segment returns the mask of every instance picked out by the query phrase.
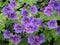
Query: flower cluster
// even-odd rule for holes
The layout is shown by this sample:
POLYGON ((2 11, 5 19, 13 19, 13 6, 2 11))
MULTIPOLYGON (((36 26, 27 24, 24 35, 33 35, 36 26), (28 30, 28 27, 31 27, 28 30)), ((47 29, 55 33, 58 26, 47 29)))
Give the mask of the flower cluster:
POLYGON ((31 45, 38 45, 44 42, 45 42, 45 38, 44 34, 40 34, 40 36, 29 35, 28 38, 28 43, 31 45))
MULTIPOLYGON (((26 33, 30 35, 28 36, 28 42, 30 45, 39 45, 39 44, 42 44, 43 42, 45 42, 45 35, 44 34, 40 34, 40 36, 35 36, 33 35, 34 32, 38 32, 39 30, 38 30, 40 26, 44 26, 42 20, 40 18, 36 18, 32 16, 32 17, 30 17, 27 9, 23 9, 21 10, 21 13, 20 13, 22 17, 21 20, 17 20, 21 22, 17 23, 14 22, 13 29, 16 34, 13 35, 13 34, 11 34, 9 30, 7 30, 4 32, 4 34, 3 34, 5 38, 10 38, 14 44, 16 44, 18 43, 21 42, 21 36, 18 35, 18 32, 20 34, 22 33, 22 34, 25 34, 26 33), (22 24, 21 24, 22 23, 22 24)), ((7 15, 10 20, 16 20, 17 19, 17 15, 16 12, 14 12, 15 7, 16 8, 16 1, 15 0, 10 0, 10 4, 8 6, 6 6, 3 8, 4 15, 7 15)), ((44 11, 43 11, 45 15, 50 16, 54 13, 54 7, 56 9, 59 11, 58 9, 60 8, 58 8, 59 6, 57 7, 54 5, 55 4, 55 1, 50 0, 49 5, 47 7, 41 8, 42 11, 44 9, 44 11)), ((49 29, 56 29, 56 31, 58 32, 58 34, 60 34, 60 26, 59 27, 57 27, 57 21, 53 19, 52 19, 48 21, 47 26, 49 29), (56 28, 57 28, 57 29, 56 28)), ((30 13, 31 13, 31 15, 34 15, 35 16, 37 13, 38 11, 36 5, 33 5, 30 7, 30 13)), ((56 2, 57 3, 58 1, 56 2)))
POLYGON ((60 2, 57 0, 50 0, 47 7, 46 5, 45 7, 40 9, 42 11, 43 11, 44 14, 48 16, 50 16, 54 14, 54 10, 57 10, 58 14, 59 17, 60 15, 60 8, 59 10, 60 6, 60 2))
MULTIPOLYGON (((42 20, 40 18, 29 17, 29 14, 28 11, 26 9, 22 9, 22 10, 20 14, 21 14, 22 18, 20 22, 23 24, 20 24, 20 23, 14 23, 14 25, 13 25, 13 29, 15 31, 16 34, 13 35, 13 34, 10 34, 10 31, 9 30, 7 30, 4 32, 4 36, 5 38, 9 38, 12 39, 12 42, 16 44, 18 43, 21 42, 21 36, 17 35, 17 33, 28 33, 28 34, 31 34, 35 32, 38 32, 38 28, 39 28, 39 26, 41 26, 42 25, 42 20)), ((7 15, 10 20, 16 20, 17 19, 17 15, 16 12, 15 13, 13 9, 16 7, 16 1, 15 0, 10 0, 10 4, 8 6, 6 6, 3 8, 4 15, 7 15)), ((38 36, 35 36, 33 42, 34 42, 33 44, 30 45, 35 45, 35 42, 37 45, 39 45, 40 43, 43 43, 43 41, 42 40, 45 40, 43 39, 41 40, 41 38, 38 37, 38 36), (40 42, 40 40, 42 41, 40 42), (37 39, 37 40, 36 40, 37 39), (35 40, 36 40, 36 41, 35 40), (38 42, 37 42, 38 41, 38 42)), ((34 5, 30 7, 30 12, 31 14, 34 14, 34 15, 37 14, 37 11, 38 11, 36 5, 34 5)), ((44 37, 45 38, 45 37, 44 37)), ((29 40, 28 40, 29 41, 29 40)))
POLYGON ((4 35, 4 38, 8 38, 12 40, 12 42, 16 44, 20 42, 21 42, 21 37, 19 35, 15 34, 14 35, 9 32, 11 31, 7 30, 6 30, 3 35, 4 35))
POLYGON ((13 9, 16 7, 16 1, 14 0, 10 0, 10 4, 9 4, 3 8, 4 15, 7 15, 10 20, 16 20, 17 18, 17 16, 16 11, 15 13, 13 9))

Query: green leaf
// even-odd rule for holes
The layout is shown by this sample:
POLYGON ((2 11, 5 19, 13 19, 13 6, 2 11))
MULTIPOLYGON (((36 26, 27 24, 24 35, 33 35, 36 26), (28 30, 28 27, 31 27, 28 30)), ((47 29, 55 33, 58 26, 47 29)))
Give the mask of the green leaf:
POLYGON ((6 18, 1 12, 0 17, 0 29, 2 32, 2 30, 5 26, 6 18))
POLYGON ((54 39, 55 37, 55 41, 57 39, 58 35, 56 32, 56 30, 51 30, 50 34, 51 34, 54 39))
POLYGON ((45 35, 46 40, 50 42, 52 38, 52 37, 49 30, 44 30, 44 32, 43 32, 45 35))
POLYGON ((20 41, 19 45, 28 45, 27 38, 22 38, 21 43, 20 41))
POLYGON ((9 45, 14 45, 14 44, 10 38, 9 43, 9 45))
MULTIPOLYGON (((60 38, 59 38, 56 40, 55 41, 54 45, 60 45, 60 38)), ((60 36, 59 35, 59 37, 60 37, 60 36)))
POLYGON ((17 2, 21 2, 23 4, 27 2, 28 2, 29 5, 32 5, 38 1, 39 0, 33 0, 35 1, 31 0, 17 0, 17 2))

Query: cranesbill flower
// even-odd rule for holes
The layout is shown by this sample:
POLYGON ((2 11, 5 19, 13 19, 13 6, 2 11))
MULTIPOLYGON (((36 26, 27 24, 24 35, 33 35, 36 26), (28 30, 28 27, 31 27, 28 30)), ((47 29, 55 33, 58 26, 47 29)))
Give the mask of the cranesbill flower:
POLYGON ((6 30, 3 35, 5 39, 6 38, 10 38, 10 31, 8 30, 6 30))
POLYGON ((45 35, 44 34, 40 34, 39 41, 41 43, 45 42, 45 35))
POLYGON ((53 29, 57 27, 57 21, 53 19, 52 19, 49 21, 48 21, 47 25, 48 23, 48 28, 53 29))
POLYGON ((4 15, 8 15, 9 13, 13 11, 11 7, 9 6, 5 6, 4 8, 3 6, 3 10, 2 8, 4 15))
POLYGON ((30 23, 31 22, 31 18, 29 17, 23 17, 21 21, 25 24, 30 23))
POLYGON ((13 43, 16 44, 20 43, 21 41, 21 37, 19 35, 15 34, 15 36, 14 34, 12 38, 11 38, 13 43))
POLYGON ((37 9, 36 5, 34 5, 30 7, 30 12, 33 14, 37 14, 38 9, 37 9))
POLYGON ((59 33, 60 35, 60 26, 58 26, 56 30, 58 35, 59 33))
POLYGON ((31 45, 40 45, 39 38, 38 36, 34 36, 34 41, 32 42, 35 42, 31 45))
POLYGON ((36 25, 36 26, 40 26, 42 24, 42 20, 39 18, 33 18, 32 21, 32 23, 36 25))
POLYGON ((24 17, 28 16, 28 11, 25 9, 24 8, 21 12, 21 15, 24 17))
POLYGON ((51 16, 54 12, 53 8, 49 6, 47 6, 44 11, 44 14, 48 16, 51 16))
POLYGON ((27 23, 29 24, 25 24, 26 32, 29 33, 33 33, 38 31, 38 30, 37 26, 32 23, 27 23))
POLYGON ((32 34, 28 36, 28 42, 29 44, 33 44, 34 42, 34 36, 32 34))
POLYGON ((12 13, 8 14, 8 18, 11 20, 16 20, 17 18, 17 14, 14 12, 10 12, 12 13))
POLYGON ((40 44, 39 41, 39 37, 37 36, 30 35, 28 38, 28 43, 31 45, 39 45, 40 44))
POLYGON ((58 16, 60 16, 60 2, 59 5, 57 8, 58 16))
POLYGON ((14 24, 14 29, 16 33, 22 33, 22 26, 19 24, 14 24))
POLYGON ((54 1, 54 9, 58 10, 58 9, 60 6, 60 2, 56 1, 54 1))
POLYGON ((48 4, 48 6, 49 6, 53 7, 54 3, 54 1, 52 0, 50 0, 48 4))
POLYGON ((10 0, 10 2, 9 6, 11 6, 13 8, 17 7, 16 6, 16 0, 10 0))

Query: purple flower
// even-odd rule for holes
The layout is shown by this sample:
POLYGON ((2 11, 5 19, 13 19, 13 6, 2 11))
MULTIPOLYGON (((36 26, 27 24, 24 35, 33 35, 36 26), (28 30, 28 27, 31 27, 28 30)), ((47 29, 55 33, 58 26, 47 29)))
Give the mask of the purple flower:
POLYGON ((10 12, 12 13, 8 14, 8 18, 11 20, 16 20, 17 18, 17 14, 14 12, 10 12))
POLYGON ((42 20, 39 18, 33 18, 32 21, 32 23, 36 25, 36 26, 40 26, 42 24, 42 20))
POLYGON ((4 15, 8 15, 9 13, 13 11, 11 7, 10 6, 6 6, 2 9, 4 14, 4 15))
POLYGON ((5 39, 6 38, 10 38, 10 31, 8 30, 6 30, 3 35, 5 39))
POLYGON ((16 33, 22 33, 22 26, 19 24, 14 24, 14 29, 16 33))
POLYGON ((28 38, 28 42, 29 44, 33 44, 34 42, 34 36, 33 35, 29 35, 28 38))
POLYGON ((52 0, 50 0, 48 4, 48 6, 49 6, 53 7, 54 3, 54 1, 52 0))
POLYGON ((39 45, 40 44, 39 41, 39 37, 37 36, 30 35, 28 38, 28 43, 31 45, 39 45))
POLYGON ((60 9, 60 2, 56 1, 54 1, 54 9, 58 10, 59 7, 60 9))
POLYGON ((56 30, 57 33, 60 34, 60 26, 58 26, 56 30))
POLYGON ((53 1, 57 1, 59 0, 55 0, 53 1))
POLYGON ((15 34, 15 36, 14 34, 12 38, 11 38, 13 43, 16 44, 20 43, 21 41, 21 37, 19 35, 15 34))
POLYGON ((23 17, 21 21, 25 24, 30 23, 31 22, 31 18, 29 17, 23 17))
POLYGON ((30 7, 30 12, 33 14, 37 14, 37 9, 36 5, 34 5, 30 7))
POLYGON ((54 12, 52 7, 48 6, 47 6, 44 11, 44 14, 48 16, 51 16, 54 12))
POLYGON ((49 21, 48 21, 47 25, 48 23, 48 28, 53 29, 57 27, 57 21, 53 19, 52 19, 49 21))
POLYGON ((28 16, 28 11, 24 9, 21 11, 21 15, 24 17, 28 16))
MULTIPOLYGON (((60 6, 57 8, 58 16, 60 16, 60 6)), ((60 4, 59 4, 60 5, 60 4)))
POLYGON ((37 32, 38 30, 37 26, 32 23, 27 23, 29 24, 25 24, 26 32, 29 33, 37 32))
POLYGON ((41 43, 45 42, 45 35, 44 34, 40 34, 39 41, 41 43))
POLYGON ((9 6, 11 6, 13 8, 17 7, 16 6, 16 1, 14 0, 10 0, 10 2, 9 6))
POLYGON ((40 44, 39 39, 39 37, 38 36, 34 36, 34 41, 32 42, 35 42, 31 45, 39 45, 40 44))

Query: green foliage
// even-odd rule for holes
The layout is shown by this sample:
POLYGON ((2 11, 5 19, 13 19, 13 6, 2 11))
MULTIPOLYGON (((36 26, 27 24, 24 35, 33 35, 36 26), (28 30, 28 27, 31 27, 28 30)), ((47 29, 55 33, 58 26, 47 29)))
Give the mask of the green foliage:
POLYGON ((17 1, 22 3, 23 4, 27 2, 28 3, 30 4, 28 5, 32 5, 38 1, 36 0, 17 0, 17 1))
POLYGON ((21 45, 28 45, 27 38, 28 37, 24 37, 23 39, 22 37, 22 41, 18 44, 21 45))
POLYGON ((43 33, 45 34, 46 38, 46 40, 50 42, 52 39, 53 38, 56 40, 58 36, 59 35, 55 32, 57 31, 53 29, 51 30, 45 29, 43 33))
POLYGON ((50 20, 51 19, 60 20, 60 15, 59 17, 56 11, 55 11, 53 15, 49 17, 43 14, 43 12, 39 12, 40 18, 43 20, 50 20))
POLYGON ((60 34, 58 38, 57 39, 57 41, 56 39, 54 45, 60 45, 60 34))
POLYGON ((6 18, 3 14, 2 12, 0 15, 0 31, 4 31, 5 24, 6 20, 6 18))
POLYGON ((44 30, 44 32, 46 40, 50 42, 52 38, 50 34, 50 31, 46 30, 44 30))

